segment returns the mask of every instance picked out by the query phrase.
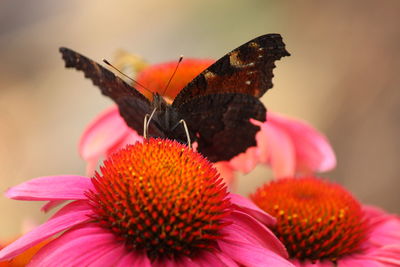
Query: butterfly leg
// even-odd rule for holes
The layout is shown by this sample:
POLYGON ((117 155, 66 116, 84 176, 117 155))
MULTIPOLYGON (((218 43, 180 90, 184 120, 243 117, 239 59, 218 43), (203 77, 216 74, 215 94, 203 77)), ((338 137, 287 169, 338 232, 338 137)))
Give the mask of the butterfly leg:
POLYGON ((191 150, 192 147, 191 146, 191 141, 190 136, 187 125, 185 121, 186 120, 181 119, 178 123, 178 124, 182 124, 184 128, 186 134, 188 146, 191 150))
POLYGON ((144 127, 143 132, 143 136, 146 140, 147 138, 148 132, 148 128, 149 124, 157 109, 158 108, 154 108, 154 109, 151 114, 146 114, 144 118, 144 122, 143 127, 144 127))

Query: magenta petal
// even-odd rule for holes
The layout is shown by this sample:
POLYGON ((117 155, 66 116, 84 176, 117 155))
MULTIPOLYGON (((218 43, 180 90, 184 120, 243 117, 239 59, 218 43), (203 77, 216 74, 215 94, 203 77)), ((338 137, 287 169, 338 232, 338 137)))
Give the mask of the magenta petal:
POLYGON ((395 244, 400 244, 400 218, 396 215, 392 215, 386 213, 380 209, 372 206, 364 205, 363 208, 366 217, 372 229, 368 241, 369 245, 373 247, 378 247, 395 244))
POLYGON ((41 209, 43 212, 47 212, 59 205, 60 205, 66 201, 64 200, 53 200, 49 201, 44 205, 43 205, 41 209))
MULTIPOLYGON (((339 261, 337 266, 340 267, 387 267, 389 266, 387 265, 379 262, 372 259, 363 258, 357 257, 353 257, 349 256, 345 258, 340 260, 339 261)), ((392 265, 388 265, 391 266, 394 266, 392 265)), ((312 266, 311 264, 310 267, 312 266)), ((333 266, 335 265, 330 265, 333 266)))
POLYGON ((113 106, 105 111, 101 114, 87 127, 82 136, 79 143, 79 150, 80 154, 85 160, 89 160, 93 158, 97 159, 101 156, 105 155, 106 151, 117 143, 121 141, 130 131, 128 127, 125 122, 119 114, 117 106, 113 106))
MULTIPOLYGON (((85 262, 89 265, 87 266, 93 267, 97 266, 99 267, 103 267, 106 265, 111 266, 115 266, 115 263, 122 257, 128 253, 124 244, 119 244, 115 243, 113 244, 105 244, 104 248, 105 248, 104 252, 100 251, 99 252, 103 254, 98 255, 94 254, 92 258, 86 258, 84 262, 85 262)), ((96 244, 96 246, 92 251, 96 249, 98 249, 99 245, 100 244, 96 244)))
POLYGON ((118 242, 114 234, 94 224, 88 224, 75 228, 68 231, 41 249, 32 259, 32 265, 37 266, 113 266, 114 263, 126 253, 123 243, 118 242), (104 264, 100 264, 102 260, 104 264))
POLYGON ((218 252, 214 252, 215 256, 216 256, 228 267, 239 267, 239 265, 230 257, 222 253, 218 252))
POLYGON ((94 188, 90 179, 82 176, 66 175, 68 176, 52 176, 36 178, 9 189, 6 193, 7 198, 22 200, 71 200, 86 199, 84 192, 88 190, 93 190, 94 188))
POLYGON ((276 219, 261 209, 248 199, 244 197, 237 194, 231 193, 229 195, 231 203, 237 206, 237 208, 254 217, 264 224, 268 226, 275 225, 276 223, 276 219))
POLYGON ((400 242, 399 242, 395 245, 387 245, 375 250, 371 251, 371 253, 368 253, 368 257, 376 260, 383 263, 395 265, 393 266, 400 266, 400 242))
MULTIPOLYGON (((216 256, 214 250, 212 253, 205 251, 199 255, 199 256, 192 260, 198 264, 196 265, 192 265, 193 266, 206 266, 221 267, 225 267, 228 265, 223 261, 217 256, 216 256)), ((231 264, 230 266, 236 266, 231 264)), ((191 265, 187 265, 187 266, 191 266, 191 265)))
POLYGON ((245 266, 272 266, 277 267, 286 266, 295 266, 286 260, 282 257, 269 250, 265 248, 261 248, 253 246, 252 245, 240 242, 231 242, 233 241, 226 242, 221 239, 218 243, 221 250, 226 254, 239 263, 245 266))
POLYGON ((87 215, 93 211, 86 201, 74 201, 63 208, 55 215, 45 223, 39 226, 21 237, 0 251, 0 261, 11 259, 24 251, 29 248, 43 241, 52 236, 69 228, 79 224, 88 220, 87 215))
POLYGON ((275 113, 269 112, 268 115, 268 122, 279 127, 288 134, 291 138, 295 148, 297 169, 314 172, 321 171, 319 172, 326 171, 333 169, 336 165, 336 158, 333 150, 326 137, 306 122, 299 120, 286 117, 275 113))
POLYGON ((228 186, 231 189, 231 191, 234 186, 233 181, 234 183, 234 171, 230 165, 229 162, 223 161, 215 163, 214 162, 214 166, 217 170, 220 175, 224 181, 228 186))
POLYGON ((291 138, 286 132, 269 120, 267 122, 260 124, 258 123, 260 122, 252 121, 257 125, 261 126, 261 130, 257 133, 256 137, 257 143, 257 147, 259 150, 259 161, 266 164, 269 164, 271 167, 275 177, 280 178, 278 177, 293 176, 296 171, 296 161, 295 148, 291 138))
POLYGON ((238 211, 233 211, 228 219, 234 222, 230 225, 227 226, 221 231, 227 235, 223 239, 232 240, 237 240, 244 243, 250 243, 255 245, 259 244, 261 246, 265 247, 279 255, 285 258, 288 258, 288 254, 286 248, 271 230, 249 215, 245 213, 238 211))
POLYGON ((146 254, 139 252, 130 251, 118 261, 115 266, 118 267, 124 267, 128 266, 137 267, 151 267, 152 265, 149 259, 146 254))
POLYGON ((238 155, 230 160, 230 163, 233 168, 246 174, 252 171, 258 163, 259 161, 259 149, 256 147, 249 147, 245 152, 238 155))

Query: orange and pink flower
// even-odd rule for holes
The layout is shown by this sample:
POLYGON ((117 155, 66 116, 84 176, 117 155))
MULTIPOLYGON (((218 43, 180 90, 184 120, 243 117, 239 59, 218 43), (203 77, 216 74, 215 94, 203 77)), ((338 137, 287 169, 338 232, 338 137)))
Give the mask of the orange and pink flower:
POLYGON ((381 210, 371 206, 361 204, 347 191, 341 186, 313 176, 297 178, 285 178, 273 181, 260 187, 251 197, 255 204, 265 211, 277 218, 277 224, 271 228, 277 236, 285 245, 288 250, 291 262, 296 266, 302 267, 321 266, 327 267, 374 266, 385 267, 400 266, 400 220, 398 216, 388 214, 381 210))
POLYGON ((293 266, 287 259, 288 255, 284 246, 268 227, 275 226, 276 220, 243 197, 228 192, 226 187, 216 170, 205 158, 185 146, 174 141, 155 139, 148 140, 131 145, 110 156, 93 178, 68 175, 36 178, 8 190, 7 196, 12 199, 36 201, 72 201, 63 207, 47 221, 0 251, 0 261, 11 259, 46 239, 55 237, 31 259, 30 266, 226 266, 293 266))

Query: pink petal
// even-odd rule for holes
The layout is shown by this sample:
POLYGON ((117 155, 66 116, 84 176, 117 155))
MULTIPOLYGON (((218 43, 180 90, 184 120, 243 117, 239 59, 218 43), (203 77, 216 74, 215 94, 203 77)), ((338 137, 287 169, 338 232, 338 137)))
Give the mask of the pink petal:
POLYGON ((260 126, 261 130, 257 133, 256 138, 257 142, 257 146, 259 150, 259 161, 266 164, 270 164, 275 177, 279 178, 280 177, 293 176, 296 171, 295 153, 295 148, 291 138, 285 131, 275 124, 269 120, 265 123, 259 124, 259 122, 252 120, 253 123, 260 126))
POLYGON ((33 258, 31 264, 35 266, 111 266, 121 258, 126 252, 124 244, 118 241, 115 235, 97 225, 88 223, 82 226, 71 229, 41 249, 33 258), (103 265, 101 265, 101 261, 103 261, 103 265))
POLYGON ((39 226, 15 241, 0 251, 0 261, 11 259, 19 254, 52 236, 69 228, 79 224, 88 220, 89 219, 87 215, 91 213, 92 211, 91 207, 89 207, 86 201, 74 201, 63 208, 55 215, 45 223, 39 226))
POLYGON ((41 209, 43 212, 47 212, 59 205, 60 205, 66 201, 64 200, 51 200, 53 201, 48 201, 46 204, 41 207, 41 209))
POLYGON ((202 267, 202 265, 197 261, 187 257, 184 256, 180 256, 182 257, 170 259, 166 258, 159 259, 153 262, 152 263, 152 267, 202 267))
POLYGON ((107 157, 116 152, 124 147, 128 144, 133 144, 137 142, 141 142, 143 141, 143 137, 139 136, 136 132, 130 129, 129 130, 130 132, 118 143, 115 144, 115 146, 111 147, 107 150, 106 155, 107 157))
POLYGON ((96 159, 106 154, 106 151, 117 143, 121 141, 127 135, 132 131, 130 129, 120 115, 117 106, 113 106, 102 113, 86 128, 80 140, 79 145, 79 150, 80 154, 85 160, 96 159))
POLYGON ((128 266, 137 267, 151 267, 152 265, 149 259, 146 254, 132 251, 131 251, 125 255, 126 256, 122 257, 116 265, 116 267, 124 267, 128 266))
POLYGON ((82 176, 66 175, 68 176, 50 176, 37 178, 11 188, 5 193, 8 198, 20 200, 68 200, 87 199, 83 192, 94 188, 90 179, 82 176))
POLYGON ((86 159, 87 164, 86 166, 86 170, 85 174, 90 177, 93 177, 97 168, 99 162, 101 158, 100 156, 98 157, 93 157, 89 159, 86 159))
POLYGON ((216 256, 228 267, 239 267, 239 265, 230 257, 229 257, 226 255, 222 253, 218 252, 214 252, 215 256, 216 256))
POLYGON ((227 235, 223 239, 230 240, 237 240, 244 243, 248 243, 265 247, 279 255, 285 258, 288 258, 288 254, 285 247, 275 235, 271 230, 252 217, 245 213, 237 211, 233 211, 227 220, 232 220, 233 224, 227 226, 221 231, 227 235))
POLYGON ((348 256, 348 257, 339 260, 337 267, 388 267, 387 265, 380 263, 377 261, 371 259, 355 257, 348 256))
POLYGON ((291 138, 295 148, 297 169, 312 172, 321 172, 333 169, 336 165, 336 158, 333 150, 326 137, 306 122, 296 119, 289 118, 282 115, 278 115, 277 113, 269 112, 268 115, 268 124, 272 124, 281 128, 281 130, 286 132, 291 138))
POLYGON ((236 261, 245 266, 272 266, 276 267, 285 266, 295 266, 280 256, 274 253, 267 249, 263 248, 255 247, 251 245, 245 243, 237 242, 226 242, 221 239, 218 243, 221 250, 227 255, 236 261))
MULTIPOLYGON (((222 261, 217 255, 216 256, 214 250, 212 253, 205 251, 204 252, 193 260, 199 264, 196 266, 206 266, 221 267, 225 267, 227 266, 224 261, 222 261)), ((230 266, 236 266, 231 264, 230 266)))
POLYGON ((238 155, 230 160, 230 163, 233 168, 246 174, 247 173, 251 172, 259 162, 259 149, 256 147, 249 147, 245 152, 238 155))
POLYGON ((400 244, 400 218, 395 215, 388 214, 378 208, 372 206, 368 206, 364 205, 363 210, 365 211, 365 215, 368 220, 372 230, 368 241, 369 245, 375 247, 379 247, 387 245, 400 244))
POLYGON ((397 266, 400 266, 400 242, 399 242, 395 245, 387 245, 375 250, 368 254, 369 257, 383 263, 390 264, 397 266))
MULTIPOLYGON (((105 265, 106 264, 111 266, 115 266, 115 264, 121 257, 126 255, 130 251, 127 251, 125 245, 123 244, 110 244, 109 246, 105 246, 106 250, 104 254, 102 255, 94 255, 94 256, 93 260, 87 261, 88 265, 88 266, 93 267, 97 266, 100 267, 104 267, 105 265), (111 246, 114 245, 114 247, 111 246)), ((98 245, 97 243, 95 248, 98 249, 98 245)))
POLYGON ((265 212, 248 199, 244 197, 237 194, 231 193, 229 195, 231 203, 237 206, 238 209, 254 217, 264 224, 268 226, 277 224, 276 223, 276 219, 272 216, 265 212))
POLYGON ((214 163, 214 167, 215 167, 222 178, 226 184, 227 184, 231 191, 234 187, 234 183, 233 185, 234 179, 234 171, 230 165, 229 162, 216 162, 218 163, 214 163))

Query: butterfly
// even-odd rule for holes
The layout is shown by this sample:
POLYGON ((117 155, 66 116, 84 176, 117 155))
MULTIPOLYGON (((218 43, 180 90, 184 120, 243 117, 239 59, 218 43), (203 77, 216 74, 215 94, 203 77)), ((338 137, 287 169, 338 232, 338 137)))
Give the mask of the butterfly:
POLYGON ((197 143, 197 150, 213 162, 228 160, 243 152, 249 147, 256 145, 255 135, 259 131, 259 127, 252 124, 250 118, 260 121, 266 121, 266 109, 259 99, 268 89, 272 88, 273 69, 277 60, 290 55, 286 50, 280 34, 266 34, 253 39, 233 50, 225 55, 198 75, 182 89, 171 104, 167 103, 161 95, 154 93, 152 101, 148 99, 132 86, 106 68, 92 60, 70 49, 61 47, 60 51, 67 67, 83 71, 86 77, 92 80, 93 84, 99 87, 102 93, 112 99, 118 106, 120 114, 128 125, 142 135, 147 131, 150 136, 174 139, 185 144, 189 138, 197 143), (150 113, 152 118, 148 123, 144 122, 144 118, 149 118, 150 113))

